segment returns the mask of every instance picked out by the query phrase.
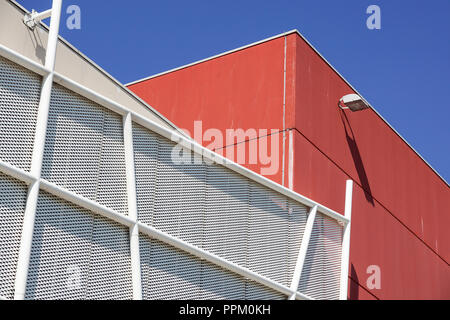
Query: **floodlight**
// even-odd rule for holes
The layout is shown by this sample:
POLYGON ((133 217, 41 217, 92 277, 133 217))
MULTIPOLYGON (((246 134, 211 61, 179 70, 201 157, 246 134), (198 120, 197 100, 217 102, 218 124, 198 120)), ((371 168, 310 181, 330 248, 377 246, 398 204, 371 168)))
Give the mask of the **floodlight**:
POLYGON ((360 111, 369 108, 369 106, 359 95, 355 94, 350 94, 343 96, 339 101, 338 105, 341 109, 346 110, 344 109, 349 109, 353 112, 360 111))

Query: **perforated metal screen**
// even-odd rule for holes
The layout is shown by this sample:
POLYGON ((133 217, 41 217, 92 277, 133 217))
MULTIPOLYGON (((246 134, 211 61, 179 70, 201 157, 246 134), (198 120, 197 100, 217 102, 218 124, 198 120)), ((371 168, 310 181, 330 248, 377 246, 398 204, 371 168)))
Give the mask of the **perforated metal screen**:
POLYGON ((0 174, 0 295, 11 300, 14 295, 14 282, 15 278, 17 261, 19 252, 22 224, 26 201, 27 191, 26 185, 1 173, 0 174))
MULTIPOLYGON (((27 183, 35 179, 40 186, 34 220, 34 226, 25 297, 29 299, 132 299, 135 295, 132 250, 138 250, 137 260, 141 275, 139 281, 144 299, 287 299, 286 290, 274 289, 291 287, 310 208, 291 198, 219 164, 206 164, 196 152, 184 149, 183 154, 191 163, 175 163, 172 158, 175 142, 133 121, 131 132, 124 132, 124 117, 57 84, 53 86, 49 111, 41 177, 30 177, 25 174, 30 170, 41 83, 41 77, 5 59, 0 57, 0 168, 7 173, 10 167, 23 177, 23 183, 0 172, 0 295, 11 300, 13 296, 25 209, 29 200, 27 183), (129 225, 118 219, 112 220, 111 216, 133 218, 130 201, 137 203, 137 221, 167 235, 225 261, 221 266, 165 242, 140 234, 138 248, 132 248, 129 225), (236 265, 257 276, 250 279, 232 268, 227 268, 227 263, 236 265), (131 164, 126 155, 125 134, 130 134, 131 164), (135 199, 129 197, 129 179, 136 187, 135 199), (126 175, 130 165, 135 169, 134 178, 126 175), (266 281, 276 284, 271 288, 266 281)), ((339 297, 339 277, 343 226, 334 219, 319 213, 315 220, 298 291, 317 299, 334 299, 339 297)))
POLYGON ((342 225, 335 220, 319 214, 315 220, 302 274, 299 285, 299 291, 308 295, 316 299, 339 299, 339 279, 341 259, 342 225))
POLYGON ((34 136, 41 86, 41 77, 17 65, 0 56, 0 155, 0 159, 24 170, 30 170, 32 153, 33 149, 34 136))

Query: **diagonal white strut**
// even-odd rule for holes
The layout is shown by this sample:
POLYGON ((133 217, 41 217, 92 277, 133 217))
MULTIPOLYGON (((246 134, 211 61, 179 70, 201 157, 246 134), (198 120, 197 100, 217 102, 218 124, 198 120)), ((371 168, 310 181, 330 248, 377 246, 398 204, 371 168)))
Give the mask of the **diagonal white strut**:
MULTIPOLYGON (((290 288, 293 292, 297 292, 301 275, 303 268, 311 236, 312 232, 317 211, 317 206, 315 206, 310 210, 304 232, 302 240, 297 259, 297 261, 294 272, 293 277, 290 288)), ((296 295, 291 295, 289 299, 294 300, 296 295)))

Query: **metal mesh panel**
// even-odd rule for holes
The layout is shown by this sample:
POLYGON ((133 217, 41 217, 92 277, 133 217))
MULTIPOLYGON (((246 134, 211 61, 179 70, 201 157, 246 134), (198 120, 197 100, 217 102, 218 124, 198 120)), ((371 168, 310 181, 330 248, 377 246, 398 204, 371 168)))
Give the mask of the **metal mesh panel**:
POLYGON ((305 228, 309 210, 307 207, 291 199, 288 199, 289 217, 289 243, 287 255, 288 256, 287 267, 287 282, 290 286, 295 268, 297 263, 298 256, 305 228))
POLYGON ((155 202, 154 197, 155 193, 156 173, 158 161, 158 149, 159 143, 157 135, 145 128, 133 123, 133 138, 135 173, 138 217, 140 221, 153 226, 153 214, 155 202))
POLYGON ((315 220, 303 269, 300 280, 298 291, 308 295, 316 299, 338 299, 340 286, 340 271, 343 230, 343 226, 337 221, 322 214, 318 213, 315 220))
POLYGON ((141 221, 152 225, 157 228, 198 246, 202 246, 203 236, 203 226, 205 188, 206 170, 205 166, 194 161, 202 161, 190 151, 184 151, 187 156, 185 163, 175 164, 172 160, 172 151, 175 146, 173 142, 161 136, 156 135, 136 125, 138 133, 134 137, 136 148, 136 180, 138 200, 138 216, 141 221), (141 197, 143 195, 144 199, 148 199, 147 193, 153 193, 153 203, 151 212, 141 197), (145 148, 155 148, 152 151, 145 148), (154 177, 154 182, 150 180, 154 177))
POLYGON ((79 208, 42 191, 39 195, 26 295, 26 299, 132 299, 131 269, 128 228, 79 208))
POLYGON ((121 213, 127 214, 126 187, 126 179, 123 140, 122 117, 56 84, 52 92, 42 174, 43 178, 88 198, 96 201, 121 213))
POLYGON ((168 233, 194 244, 222 257, 258 272, 289 287, 293 273, 306 220, 306 207, 291 201, 284 196, 270 189, 259 185, 225 167, 216 164, 208 165, 201 162, 197 155, 190 151, 184 151, 183 156, 184 162, 180 164, 173 161, 172 156, 175 147, 174 143, 134 123, 134 137, 138 215, 140 220, 168 233))
POLYGON ((23 218, 26 203, 27 189, 26 185, 0 173, 0 262, 0 295, 11 300, 14 296, 14 284, 19 250, 21 238, 23 218))
POLYGON ((252 182, 251 186, 250 209, 251 211, 249 225, 249 249, 248 260, 249 268, 257 272, 285 285, 290 285, 290 279, 292 279, 292 274, 288 274, 288 248, 290 245, 288 237, 289 233, 289 211, 287 207, 287 199, 279 194, 269 189, 252 182))
POLYGON ((237 174, 223 167, 215 165, 208 166, 207 185, 207 191, 205 207, 205 217, 204 232, 207 238, 204 243, 205 249, 231 261, 241 265, 247 267, 249 223, 249 185, 248 180, 237 174))
POLYGON ((194 256, 154 239, 141 235, 140 240, 141 264, 143 299, 149 300, 154 299, 172 299, 176 300, 187 299, 231 299, 235 300, 254 299, 284 299, 282 295, 233 273, 208 262, 201 260, 194 256))
POLYGON ((24 170, 30 171, 38 106, 39 102, 41 85, 41 77, 10 61, 0 56, 0 159, 24 170))
POLYGON ((246 299, 249 300, 286 300, 287 298, 286 296, 272 289, 266 287, 256 282, 247 280, 246 289, 246 299))

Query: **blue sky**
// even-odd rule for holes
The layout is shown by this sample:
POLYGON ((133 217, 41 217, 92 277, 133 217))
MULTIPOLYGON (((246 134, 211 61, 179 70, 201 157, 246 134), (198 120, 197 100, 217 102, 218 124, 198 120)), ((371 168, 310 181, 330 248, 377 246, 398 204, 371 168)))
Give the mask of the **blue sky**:
MULTIPOLYGON (((111 1, 63 0, 63 10, 73 3, 81 8, 81 30, 70 30, 64 25, 69 14, 63 14, 61 29, 62 36, 120 81, 126 83, 266 38, 293 29, 298 29, 319 51, 446 180, 450 181, 450 2, 446 0, 370 0, 337 0, 219 1, 212 0, 206 1, 111 1), (369 30, 366 26, 366 9, 371 3, 381 7, 381 30, 369 30)), ((51 7, 51 0, 18 0, 25 8, 39 11, 51 7)))

